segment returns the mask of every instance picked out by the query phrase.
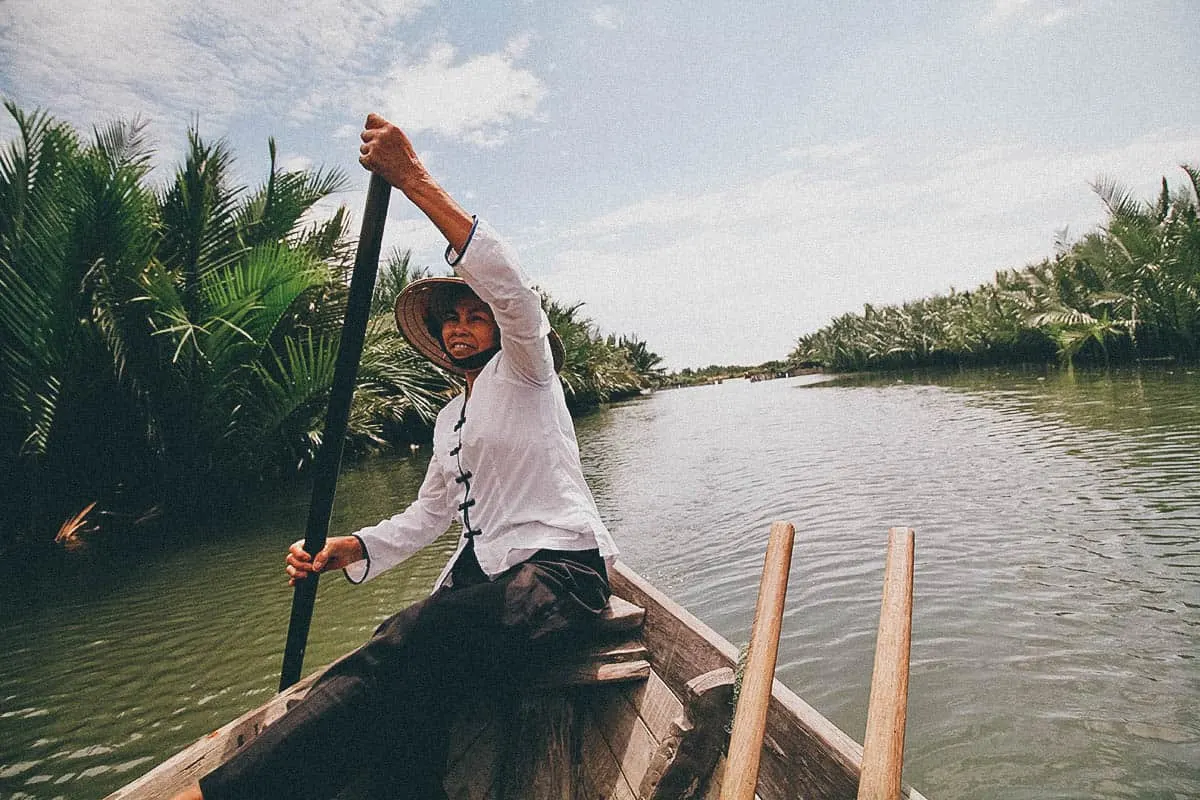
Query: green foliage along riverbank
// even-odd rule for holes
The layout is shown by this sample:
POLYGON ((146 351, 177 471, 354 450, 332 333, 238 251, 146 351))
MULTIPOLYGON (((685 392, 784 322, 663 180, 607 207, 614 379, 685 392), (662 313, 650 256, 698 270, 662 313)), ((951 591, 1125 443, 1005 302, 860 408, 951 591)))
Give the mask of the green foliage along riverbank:
POLYGON ((815 364, 841 371, 947 365, 958 366, 1059 360, 1065 365, 1170 357, 1193 360, 1200 356, 1200 225, 1196 213, 1200 202, 1200 169, 1184 165, 1185 181, 1173 189, 1163 177, 1161 193, 1152 201, 1137 200, 1127 188, 1106 179, 1094 185, 1108 212, 1107 224, 1075 242, 1059 241, 1056 257, 1028 267, 998 272, 994 281, 971 291, 954 292, 900 305, 865 307, 863 313, 842 315, 818 331, 800 338, 789 359, 796 364, 815 364))
MULTIPOLYGON (((223 142, 209 143, 191 130, 185 160, 161 186, 150 183, 153 150, 140 123, 117 122, 96 130, 91 141, 52 117, 6 105, 19 133, 0 153, 0 461, 4 502, 0 503, 0 553, 19 543, 49 544, 63 521, 96 503, 59 541, 70 547, 96 526, 114 535, 143 526, 196 518, 246 486, 299 473, 311 462, 320 443, 354 249, 346 208, 315 223, 310 214, 317 202, 347 187, 346 177, 338 171, 278 169, 271 140, 271 167, 262 185, 250 189, 233 183, 234 156, 223 142)), ((382 270, 358 380, 347 440, 349 455, 426 439, 432 418, 459 382, 416 354, 396 331, 390 309, 396 291, 422 270, 410 270, 407 254, 395 253, 382 270)), ((648 387, 658 378, 657 357, 638 339, 603 337, 591 321, 546 297, 549 313, 566 346, 565 388, 573 408, 584 408, 648 387)))

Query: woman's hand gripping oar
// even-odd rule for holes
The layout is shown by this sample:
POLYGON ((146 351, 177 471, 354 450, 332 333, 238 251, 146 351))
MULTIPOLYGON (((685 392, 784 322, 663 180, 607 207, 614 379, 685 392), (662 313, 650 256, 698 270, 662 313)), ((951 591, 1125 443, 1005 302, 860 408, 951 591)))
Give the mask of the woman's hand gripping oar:
MULTIPOLYGON (((322 443, 314 465, 313 490, 303 549, 310 555, 318 554, 325 546, 346 430, 374 289, 391 187, 382 177, 373 174, 370 181, 331 390, 322 443)), ((294 582, 294 595, 279 689, 285 690, 300 678, 319 576, 315 571, 304 579, 294 582)))
POLYGON ((754 800, 768 708, 772 690, 795 528, 787 522, 774 522, 771 528, 749 646, 735 713, 720 800, 754 800))

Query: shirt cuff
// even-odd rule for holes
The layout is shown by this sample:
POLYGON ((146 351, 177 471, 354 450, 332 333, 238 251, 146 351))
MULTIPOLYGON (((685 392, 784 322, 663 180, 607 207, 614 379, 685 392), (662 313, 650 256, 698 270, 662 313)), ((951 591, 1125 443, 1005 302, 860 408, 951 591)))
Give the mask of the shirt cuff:
POLYGON ((357 538, 365 558, 343 568, 343 573, 347 581, 355 585, 365 582, 370 572, 371 562, 370 554, 364 541, 358 534, 352 534, 356 540, 357 538))
POLYGON ((445 252, 445 258, 450 267, 454 267, 457 265, 469 247, 479 223, 479 216, 473 215, 472 217, 473 223, 465 243, 464 244, 461 252, 456 252, 452 245, 448 245, 445 252))

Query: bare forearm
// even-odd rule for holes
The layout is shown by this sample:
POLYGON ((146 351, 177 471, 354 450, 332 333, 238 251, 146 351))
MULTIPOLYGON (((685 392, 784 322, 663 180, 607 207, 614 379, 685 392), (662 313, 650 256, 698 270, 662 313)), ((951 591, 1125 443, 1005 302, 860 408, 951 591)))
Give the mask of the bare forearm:
POLYGON ((424 173, 420 178, 408 181, 402 186, 398 187, 415 206, 422 211, 439 230, 456 252, 461 252, 466 246, 474 223, 473 219, 428 173, 424 173))

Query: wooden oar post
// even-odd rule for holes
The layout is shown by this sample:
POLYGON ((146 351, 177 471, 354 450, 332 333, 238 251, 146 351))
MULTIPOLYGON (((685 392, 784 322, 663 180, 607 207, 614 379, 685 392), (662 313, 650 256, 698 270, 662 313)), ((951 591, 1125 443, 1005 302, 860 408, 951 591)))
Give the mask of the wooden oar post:
POLYGON ((912 620, 915 535, 911 528, 891 528, 890 532, 875 658, 869 701, 867 724, 864 740, 862 768, 857 796, 858 800, 896 800, 900 799, 906 717, 912 620))
POLYGON ((754 800, 768 709, 772 691, 794 536, 794 527, 788 522, 774 522, 771 527, 746 661, 736 708, 721 792, 720 800, 754 800))
MULTIPOLYGON (((383 178, 372 174, 369 186, 330 395, 322 443, 314 464, 313 489, 304 542, 305 551, 315 556, 325 545, 358 367, 365 340, 365 334, 373 296, 391 187, 383 178)), ((314 574, 295 584, 293 601, 279 689, 283 692, 300 678, 318 584, 318 575, 314 574)))

